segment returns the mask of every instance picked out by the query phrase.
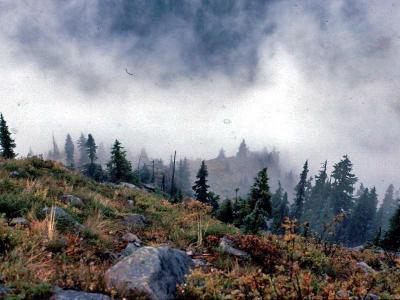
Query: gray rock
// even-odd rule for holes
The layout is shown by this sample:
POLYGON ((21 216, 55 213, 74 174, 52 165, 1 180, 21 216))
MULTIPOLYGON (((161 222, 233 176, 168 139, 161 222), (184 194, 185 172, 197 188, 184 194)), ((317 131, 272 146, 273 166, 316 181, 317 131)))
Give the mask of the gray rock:
MULTIPOLYGON (((62 228, 65 229, 71 229, 75 231, 76 232, 81 232, 84 228, 85 227, 78 222, 69 214, 63 209, 59 207, 55 206, 55 217, 57 222, 57 226, 62 228)), ((42 209, 42 213, 45 215, 49 214, 52 208, 46 207, 42 209)))
POLYGON ((22 226, 29 226, 29 224, 30 224, 28 220, 22 217, 16 217, 18 218, 14 218, 10 221, 10 225, 13 226, 19 225, 22 226))
POLYGON ((192 259, 193 263, 194 263, 195 267, 206 266, 208 264, 207 261, 206 261, 202 259, 192 259))
POLYGON ((126 182, 120 182, 118 186, 121 187, 123 187, 133 189, 139 189, 136 185, 126 182))
POLYGON ((135 234, 128 232, 129 233, 125 233, 122 237, 122 240, 126 242, 132 243, 134 242, 140 245, 142 242, 135 234))
POLYGON ((380 297, 372 293, 369 293, 362 299, 367 300, 379 300, 380 298, 380 297))
POLYGON ((135 252, 139 249, 140 249, 140 244, 134 243, 129 243, 124 250, 120 254, 122 258, 125 257, 132 255, 135 252))
POLYGON ((364 271, 367 274, 373 274, 377 272, 374 269, 364 262, 359 262, 355 265, 357 265, 357 267, 364 271))
POLYGON ((64 290, 57 288, 54 293, 54 294, 51 299, 54 300, 110 300, 112 299, 108 296, 103 294, 93 293, 89 293, 80 291, 70 290, 64 290))
POLYGON ((233 242, 226 236, 222 237, 219 244, 220 249, 224 252, 234 256, 245 258, 249 257, 249 255, 247 252, 237 249, 233 247, 233 242))
POLYGON ((127 199, 128 206, 133 207, 134 205, 134 201, 130 199, 128 201, 127 199))
POLYGON ((185 280, 185 276, 194 265, 191 258, 182 251, 165 247, 156 248, 150 247, 143 247, 134 252, 133 254, 123 259, 106 271, 105 276, 106 287, 110 289, 115 288, 118 292, 120 297, 131 295, 147 295, 150 299, 155 300, 173 299, 177 284, 182 284, 185 280))
POLYGON ((64 195, 62 196, 61 196, 60 200, 65 203, 77 207, 84 207, 84 202, 79 197, 72 195, 64 195))
MULTIPOLYGON (((6 296, 10 291, 11 293, 11 289, 0 284, 0 297, 2 297, 6 296)), ((3 298, 0 298, 1 299, 3 298)))
POLYGON ((20 174, 19 172, 15 170, 15 171, 10 172, 9 175, 10 177, 17 178, 21 175, 20 174))
POLYGON ((146 216, 144 216, 140 214, 129 214, 124 216, 123 224, 127 226, 131 226, 135 228, 146 228, 149 223, 145 217, 146 216))

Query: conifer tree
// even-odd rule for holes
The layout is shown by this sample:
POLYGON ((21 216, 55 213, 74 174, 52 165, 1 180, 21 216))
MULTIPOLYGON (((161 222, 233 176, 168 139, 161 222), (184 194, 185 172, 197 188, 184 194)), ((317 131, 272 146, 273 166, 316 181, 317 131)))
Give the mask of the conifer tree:
POLYGON ((386 233, 389 228, 390 219, 396 210, 397 204, 394 198, 394 188, 393 184, 390 184, 386 191, 384 198, 380 207, 377 213, 376 221, 375 224, 375 228, 376 232, 378 232, 380 227, 382 232, 382 233, 386 233))
POLYGON ((100 143, 98 149, 97 154, 99 163, 102 165, 103 165, 107 162, 108 158, 107 153, 105 147, 103 143, 100 143))
POLYGON ((382 246, 386 249, 392 251, 399 251, 400 249, 400 205, 390 220, 390 225, 388 230, 386 233, 384 238, 382 242, 382 246))
POLYGON ((193 189, 195 198, 201 202, 205 203, 209 203, 208 190, 209 186, 207 184, 208 171, 204 159, 201 164, 201 166, 197 174, 195 183, 192 188, 193 189))
POLYGON ((85 134, 81 133, 80 137, 77 142, 79 153, 79 157, 78 162, 79 166, 83 166, 89 163, 89 159, 86 146, 87 140, 84 135, 85 134))
POLYGON ((178 167, 177 182, 178 188, 185 194, 190 196, 191 195, 190 176, 189 164, 187 158, 182 159, 184 160, 180 160, 178 167))
POLYGON ((92 164, 92 166, 97 158, 96 153, 98 148, 92 135, 93 134, 88 134, 88 137, 86 143, 86 151, 90 161, 90 164, 92 164))
POLYGON ((255 179, 255 181, 251 188, 248 201, 251 212, 244 219, 242 228, 245 232, 252 233, 257 233, 261 227, 265 227, 266 223, 266 218, 272 215, 272 211, 271 196, 268 181, 267 168, 265 168, 260 171, 255 179))
POLYGON ((357 181, 357 177, 352 173, 352 164, 350 160, 347 155, 344 155, 341 161, 334 165, 334 169, 332 173, 333 182, 332 185, 331 199, 332 203, 331 203, 334 215, 336 215, 342 211, 347 212, 353 207, 353 199, 354 185, 357 181))
POLYGON ((61 154, 57 143, 56 142, 54 135, 53 136, 53 146, 52 155, 52 159, 58 161, 61 159, 61 154))
POLYGON ((233 223, 234 219, 233 210, 233 205, 231 200, 229 199, 225 199, 222 203, 218 210, 217 214, 217 218, 223 222, 226 223, 233 223))
POLYGON ((121 182, 125 181, 134 183, 135 179, 133 175, 131 163, 127 160, 126 156, 126 152, 124 151, 122 146, 120 142, 116 140, 112 148, 110 161, 107 164, 110 180, 113 182, 121 182))
POLYGON ((14 150, 16 146, 16 145, 14 141, 11 136, 11 134, 8 128, 8 126, 3 116, 3 114, 0 114, 0 140, 1 152, 1 156, 6 159, 12 159, 16 157, 14 150))
POLYGON ((66 156, 66 165, 71 168, 74 167, 74 144, 70 135, 71 134, 67 134, 65 142, 65 146, 64 148, 66 156))
POLYGON ((297 219, 299 221, 301 220, 303 215, 304 205, 306 199, 307 177, 309 171, 308 168, 308 161, 306 161, 303 167, 303 171, 300 175, 300 179, 295 189, 296 194, 293 205, 292 206, 292 210, 291 214, 293 218, 297 219))
POLYGON ((349 221, 347 228, 347 241, 349 245, 354 246, 362 244, 372 238, 374 233, 372 231, 374 223, 377 201, 377 196, 375 188, 372 188, 371 191, 365 189, 361 196, 357 199, 356 204, 349 221))

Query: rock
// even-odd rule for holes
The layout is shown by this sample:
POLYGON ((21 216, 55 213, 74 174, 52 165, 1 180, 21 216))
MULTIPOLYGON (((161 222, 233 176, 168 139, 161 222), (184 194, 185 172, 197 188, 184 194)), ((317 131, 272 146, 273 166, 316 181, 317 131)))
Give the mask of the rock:
POLYGON ((364 262, 359 262, 355 265, 357 265, 357 267, 364 271, 367 274, 373 274, 377 272, 374 269, 364 262))
POLYGON ((128 201, 127 199, 128 206, 133 207, 134 205, 134 201, 130 199, 128 201))
POLYGON ((194 263, 195 267, 205 266, 207 265, 207 261, 206 261, 202 259, 192 259, 193 263, 194 263))
POLYGON ((123 224, 127 226, 131 226, 137 228, 146 228, 149 223, 145 217, 146 216, 144 216, 140 214, 129 214, 125 216, 124 217, 123 224))
POLYGON ((372 293, 369 293, 362 299, 367 300, 379 300, 380 298, 380 297, 372 293))
POLYGON ((21 174, 17 171, 15 170, 9 173, 9 175, 10 177, 14 178, 18 178, 20 175, 21 174))
POLYGON ((185 280, 185 276, 194 265, 191 259, 182 251, 166 247, 161 247, 157 248, 151 247, 143 247, 134 252, 133 254, 123 259, 106 271, 105 276, 106 287, 110 289, 115 288, 121 298, 130 295, 147 295, 150 299, 155 300, 173 299, 177 284, 182 284, 185 280))
POLYGON ((129 243, 126 247, 121 253, 121 257, 126 257, 131 255, 139 249, 140 249, 140 243, 139 245, 136 243, 129 243))
POLYGON ((133 189, 139 189, 136 185, 126 182, 120 182, 118 186, 121 187, 123 187, 133 189))
POLYGON ((233 247, 233 242, 226 236, 222 237, 219 244, 220 249, 224 252, 234 256, 246 258, 250 256, 249 255, 247 252, 237 249, 233 247))
POLYGON ((65 203, 77 207, 84 207, 84 202, 79 197, 72 195, 64 195, 62 196, 61 196, 60 200, 65 203))
POLYGON ((129 243, 133 243, 134 242, 139 244, 139 246, 142 242, 135 234, 131 233, 127 232, 129 233, 127 233, 122 236, 122 240, 129 243))
MULTIPOLYGON (((71 229, 75 231, 76 232, 81 232, 84 228, 85 227, 78 222, 69 214, 63 209, 59 207, 55 206, 55 216, 57 223, 57 227, 59 227, 63 229, 71 229)), ((46 215, 50 213, 51 209, 52 208, 46 207, 42 210, 42 214, 46 215)))
POLYGON ((6 288, 5 286, 0 284, 0 299, 2 299, 2 297, 6 296, 10 291, 11 293, 11 288, 10 290, 7 286, 6 288))
POLYGON ((70 290, 63 290, 59 288, 56 288, 53 295, 51 299, 54 300, 111 300, 111 297, 108 296, 103 294, 93 293, 89 293, 80 291, 70 290))
POLYGON ((10 225, 13 226, 19 225, 22 226, 29 226, 29 224, 30 224, 28 220, 22 217, 16 217, 18 218, 14 218, 10 221, 10 225))

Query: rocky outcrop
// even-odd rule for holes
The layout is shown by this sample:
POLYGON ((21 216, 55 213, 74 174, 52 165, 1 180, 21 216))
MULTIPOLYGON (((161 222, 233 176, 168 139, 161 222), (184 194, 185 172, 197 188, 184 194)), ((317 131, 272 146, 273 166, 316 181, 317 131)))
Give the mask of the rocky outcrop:
POLYGON ((12 226, 20 225, 21 226, 29 226, 29 222, 26 218, 20 217, 15 218, 11 219, 10 223, 8 223, 12 226))
POLYGON ((84 207, 84 202, 79 197, 72 195, 62 195, 60 198, 61 201, 72 206, 77 207, 84 207))
POLYGON ((145 216, 144 216, 140 214, 129 214, 124 216, 123 223, 126 226, 142 229, 148 226, 149 224, 149 223, 145 216))
POLYGON ((89 293, 80 291, 70 290, 63 290, 59 288, 55 288, 54 294, 51 299, 54 300, 110 300, 112 299, 108 296, 103 294, 93 293, 89 293))
POLYGON ((373 274, 377 272, 374 269, 364 262, 359 262, 355 265, 357 265, 357 267, 363 271, 364 271, 365 274, 373 274))
POLYGON ((123 259, 110 268, 105 274, 105 279, 106 287, 110 289, 116 289, 120 297, 139 295, 146 295, 151 299, 156 300, 173 299, 177 284, 182 284, 185 280, 185 276, 194 265, 191 258, 182 251, 166 247, 155 248, 153 247, 144 247, 137 250, 129 256, 123 259))
POLYGON ((249 254, 247 252, 237 249, 233 247, 233 242, 226 236, 225 236, 221 238, 219 245, 220 249, 224 252, 231 255, 244 258, 248 258, 249 256, 249 254))
MULTIPOLYGON (((71 230, 77 233, 81 232, 84 228, 84 226, 78 222, 68 213, 63 209, 59 207, 55 206, 55 217, 57 224, 57 228, 61 229, 62 230, 71 230)), ((42 209, 42 213, 43 217, 44 217, 50 213, 51 209, 52 208, 46 207, 42 209)))

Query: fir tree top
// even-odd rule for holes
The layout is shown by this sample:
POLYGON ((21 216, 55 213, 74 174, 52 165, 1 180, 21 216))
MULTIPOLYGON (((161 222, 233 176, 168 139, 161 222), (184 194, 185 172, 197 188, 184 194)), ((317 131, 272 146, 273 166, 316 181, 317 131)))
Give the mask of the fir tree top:
POLYGON ((0 114, 0 136, 1 156, 4 158, 8 159, 12 159, 16 157, 16 155, 13 149, 17 146, 16 145, 14 141, 11 137, 11 134, 9 130, 6 122, 3 116, 3 114, 0 114))

